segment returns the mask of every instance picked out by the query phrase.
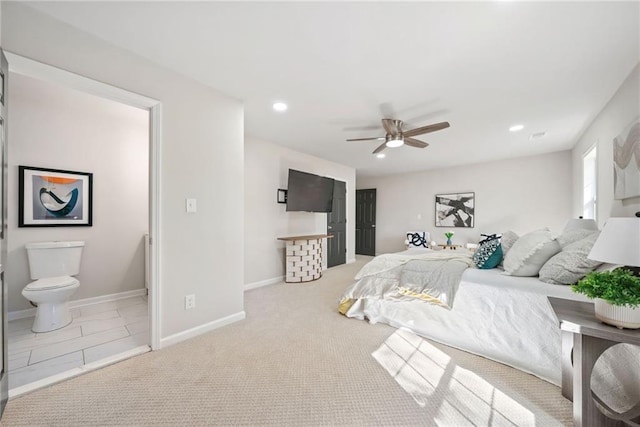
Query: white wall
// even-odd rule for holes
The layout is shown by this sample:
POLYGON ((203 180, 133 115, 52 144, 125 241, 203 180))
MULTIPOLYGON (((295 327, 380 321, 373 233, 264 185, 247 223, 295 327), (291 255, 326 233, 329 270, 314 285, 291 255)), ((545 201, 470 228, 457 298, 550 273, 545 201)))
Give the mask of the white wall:
POLYGON ((11 155, 9 161, 8 202, 11 207, 9 219, 8 263, 10 267, 7 273, 9 311, 32 308, 20 291, 30 280, 25 243, 36 241, 65 240, 82 240, 86 242, 79 277, 81 285, 71 299, 80 299, 144 288, 144 234, 148 232, 149 207, 148 203, 149 115, 146 111, 17 74, 10 73, 11 89, 9 96, 11 112, 8 142, 11 155), (54 227, 18 228, 18 165, 50 168, 93 173, 93 227, 54 227))
POLYGON ((449 228, 435 227, 435 195, 444 193, 475 192, 475 228, 455 228, 453 242, 459 244, 479 241, 481 233, 501 233, 507 230, 513 230, 520 235, 538 228, 547 227, 560 232, 571 215, 571 159, 569 150, 555 153, 436 170, 379 177, 358 179, 357 189, 377 188, 376 254, 404 250, 405 232, 412 230, 423 230, 431 232, 431 239, 443 244, 447 238, 443 235, 449 228))
MULTIPOLYGON (((245 283, 249 287, 281 277, 285 274, 284 242, 278 241, 276 237, 306 234, 326 234, 326 213, 285 212, 285 204, 277 204, 277 188, 287 189, 288 168, 333 178, 346 182, 347 196, 346 208, 347 212, 347 261, 355 259, 355 169, 292 150, 282 146, 252 138, 245 138, 245 283)), ((326 255, 322 263, 326 268, 326 255)), ((326 243, 322 246, 326 254, 326 243)))
POLYGON ((572 206, 573 216, 582 215, 583 157, 590 148, 597 144, 597 219, 600 227, 609 216, 632 216, 635 212, 640 211, 640 196, 624 200, 614 200, 613 145, 613 139, 617 136, 635 120, 640 117, 640 65, 637 65, 593 122, 589 125, 572 150, 573 168, 573 191, 574 197, 572 206))
POLYGON ((106 83, 159 100, 162 104, 162 165, 160 195, 160 218, 161 248, 160 279, 161 339, 232 316, 243 315, 243 190, 243 109, 241 103, 210 88, 157 65, 145 59, 35 11, 23 2, 3 2, 2 21, 2 41, 6 50, 106 83), (197 198, 198 213, 188 215, 185 211, 186 197, 197 198), (196 294, 196 307, 190 311, 184 310, 184 296, 188 294, 196 294))

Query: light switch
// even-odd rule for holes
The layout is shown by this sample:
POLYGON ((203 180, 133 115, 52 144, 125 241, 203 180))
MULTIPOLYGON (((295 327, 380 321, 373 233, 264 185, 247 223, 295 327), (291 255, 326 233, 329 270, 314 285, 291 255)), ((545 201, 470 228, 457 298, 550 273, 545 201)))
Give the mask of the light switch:
POLYGON ((189 213, 196 213, 197 209, 197 202, 195 198, 190 198, 186 199, 186 212, 189 213))

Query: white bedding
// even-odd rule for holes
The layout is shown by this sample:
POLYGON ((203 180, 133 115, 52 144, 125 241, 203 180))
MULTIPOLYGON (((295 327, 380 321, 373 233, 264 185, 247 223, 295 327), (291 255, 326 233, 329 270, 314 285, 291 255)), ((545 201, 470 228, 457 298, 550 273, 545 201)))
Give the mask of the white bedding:
POLYGON ((559 325, 547 300, 548 296, 584 301, 589 301, 586 297, 572 292, 570 287, 546 284, 535 278, 516 277, 504 275, 500 269, 484 270, 469 268, 464 273, 456 295, 454 307, 450 310, 420 301, 391 301, 379 299, 358 299, 346 313, 347 317, 362 319, 366 318, 373 323, 381 322, 397 327, 406 327, 418 334, 436 341, 493 359, 533 374, 557 385, 561 384, 561 342, 559 325))
MULTIPOLYGON (((382 322, 398 328, 404 327, 426 338, 498 361, 537 376, 556 385, 561 386, 561 334, 558 321, 548 301, 547 296, 590 302, 585 296, 573 292, 569 286, 547 284, 534 277, 517 277, 505 275, 501 269, 483 270, 470 268, 464 271, 451 310, 419 300, 391 300, 371 298, 355 300, 346 312, 346 316, 361 319, 368 319, 372 323, 382 322)), ((605 352, 596 364, 591 389, 611 407, 619 412, 626 412, 640 401, 640 347, 624 344, 616 346, 605 352)), ((421 250, 411 249, 402 253, 408 255, 421 250)))

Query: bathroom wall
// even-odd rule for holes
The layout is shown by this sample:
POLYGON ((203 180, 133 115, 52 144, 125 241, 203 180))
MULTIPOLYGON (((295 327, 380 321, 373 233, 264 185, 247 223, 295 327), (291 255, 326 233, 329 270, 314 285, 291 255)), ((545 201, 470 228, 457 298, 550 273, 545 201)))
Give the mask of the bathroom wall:
POLYGON ((144 288, 144 234, 148 232, 149 116, 146 111, 11 72, 9 99, 11 114, 9 130, 9 179, 8 184, 9 224, 8 270, 7 274, 9 311, 31 308, 28 302, 21 294, 21 290, 30 280, 25 243, 37 241, 62 240, 82 240, 86 242, 79 277, 81 285, 72 300, 106 295, 144 288), (93 173, 93 227, 58 227, 18 228, 18 165, 31 166, 93 173))

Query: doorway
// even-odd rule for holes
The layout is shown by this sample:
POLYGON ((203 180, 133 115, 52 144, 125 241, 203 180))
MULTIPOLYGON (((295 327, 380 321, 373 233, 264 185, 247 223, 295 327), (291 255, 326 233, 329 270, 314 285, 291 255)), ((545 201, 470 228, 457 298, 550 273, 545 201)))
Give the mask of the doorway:
POLYGON ((328 249, 327 252, 327 264, 328 268, 346 263, 346 183, 342 181, 334 180, 333 202, 332 211, 327 214, 327 234, 335 236, 327 240, 328 249))
MULTIPOLYGON (((159 231, 158 227, 159 197, 159 166, 161 105, 158 101, 139 95, 12 54, 7 54, 10 73, 54 85, 62 89, 70 89, 82 94, 127 108, 134 107, 146 117, 145 130, 146 145, 138 158, 132 160, 133 165, 144 162, 146 179, 142 190, 147 201, 142 205, 145 229, 137 238, 134 263, 139 270, 136 276, 136 284, 143 273, 148 284, 148 297, 143 283, 128 296, 127 292, 107 291, 108 295, 98 295, 76 300, 72 297, 71 306, 74 317, 84 317, 87 321, 74 327, 74 331, 65 328, 43 334, 47 340, 54 340, 54 336, 67 335, 69 348, 75 350, 69 353, 67 369, 55 376, 56 381, 74 376, 156 348, 159 343, 159 287, 158 283, 159 231), (99 344, 110 344, 101 348, 90 344, 99 338, 83 339, 93 334, 102 334, 104 339, 116 338, 99 344), (82 354, 82 366, 77 366, 73 360, 82 354), (114 330, 100 330, 108 323, 115 325, 114 330), (92 348, 90 358, 85 353, 85 348, 92 348), (90 347, 86 347, 78 341, 88 341, 90 347), (134 335, 144 336, 144 344, 141 338, 133 339, 134 335), (131 337, 127 345, 120 340, 131 337), (81 336, 73 336, 79 330, 81 336), (138 322, 129 322, 137 317, 138 322), (144 264, 148 258, 148 269, 144 264), (145 234, 150 234, 147 240, 145 234)), ((13 397, 47 385, 51 382, 51 377, 18 386, 9 391, 9 396, 13 397)), ((110 174, 104 171, 94 176, 94 187, 98 177, 103 183, 117 173, 126 174, 126 168, 121 164, 110 174)), ((94 210, 106 194, 104 190, 94 192, 94 210)), ((30 229, 39 234, 32 237, 36 240, 55 240, 36 229, 30 229)), ((94 214, 94 228, 99 221, 105 223, 106 210, 98 217, 94 214)), ((29 323, 26 317, 20 318, 24 312, 13 316, 23 323, 29 323)), ((65 344, 59 344, 50 353, 60 352, 65 344)), ((45 351, 40 351, 39 358, 46 359, 50 355, 45 351)), ((23 162, 19 157, 9 163, 16 169, 15 162, 23 162)), ((80 229, 74 228, 72 238, 78 235, 80 229)), ((90 246, 89 241, 83 255, 84 259, 90 246)), ((10 254, 8 268, 13 268, 10 254)), ((68 126, 77 126, 85 124, 77 122, 68 126)), ((10 341, 8 350, 14 352, 10 341)), ((117 235, 118 231, 114 229, 110 233, 117 235)), ((82 240, 81 236, 74 240, 82 240)), ((9 232, 10 243, 12 238, 9 232)))
POLYGON ((356 240, 355 253, 361 255, 375 256, 376 230, 376 189, 364 189, 356 191, 356 240))

